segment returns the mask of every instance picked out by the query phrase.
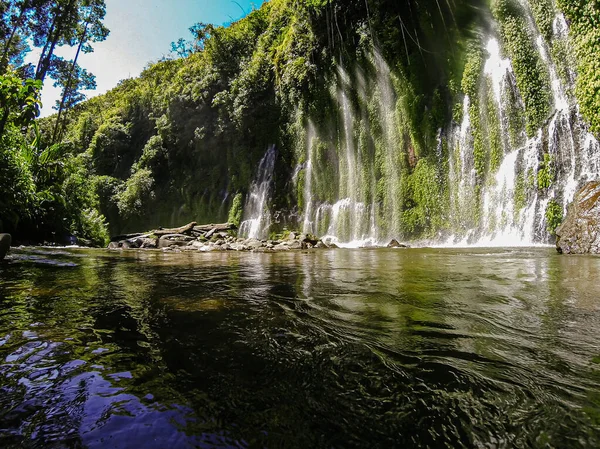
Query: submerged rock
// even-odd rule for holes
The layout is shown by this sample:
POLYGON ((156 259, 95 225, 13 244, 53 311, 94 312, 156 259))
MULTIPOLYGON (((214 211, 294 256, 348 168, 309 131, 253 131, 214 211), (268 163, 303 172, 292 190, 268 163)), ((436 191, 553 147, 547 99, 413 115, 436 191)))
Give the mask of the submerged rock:
POLYGON ((400 243, 396 239, 392 239, 388 245, 387 244, 387 248, 408 248, 408 245, 400 243))
POLYGON ((11 235, 9 234, 3 233, 5 234, 0 234, 0 261, 4 259, 9 250, 11 245, 12 239, 11 235))
POLYGON ((600 254, 600 182, 589 182, 575 194, 573 202, 569 206, 567 215, 564 221, 556 230, 557 239, 556 244, 558 252, 568 254, 600 254))

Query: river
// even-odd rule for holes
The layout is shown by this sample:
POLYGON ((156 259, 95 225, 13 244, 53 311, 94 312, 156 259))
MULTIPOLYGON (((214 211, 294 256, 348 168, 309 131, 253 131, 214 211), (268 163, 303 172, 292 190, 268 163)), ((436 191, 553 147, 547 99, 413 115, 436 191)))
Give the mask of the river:
POLYGON ((249 253, 183 253, 30 248, 13 250, 10 260, 0 265, 0 447, 178 448, 197 447, 367 448, 418 447, 600 447, 600 257, 560 257, 552 248, 485 249, 346 249, 269 254, 249 253))

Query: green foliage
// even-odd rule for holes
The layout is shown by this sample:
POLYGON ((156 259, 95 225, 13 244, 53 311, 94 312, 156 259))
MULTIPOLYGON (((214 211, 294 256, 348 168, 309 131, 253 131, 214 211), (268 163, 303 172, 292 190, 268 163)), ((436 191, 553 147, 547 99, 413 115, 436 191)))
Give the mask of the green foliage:
POLYGON ((39 114, 40 100, 39 95, 42 85, 40 81, 29 79, 23 81, 13 73, 8 73, 4 75, 0 75, 0 137, 4 134, 7 124, 11 123, 15 126, 22 127, 27 127, 39 114))
POLYGON ((138 170, 125 182, 124 189, 116 194, 117 205, 121 214, 125 217, 138 216, 144 213, 145 209, 148 205, 155 197, 153 189, 154 185, 154 179, 151 170, 143 168, 138 170))
POLYGON ((553 22, 555 15, 553 0, 529 0, 536 24, 541 34, 547 42, 551 42, 553 31, 553 22))
POLYGON ((484 60, 483 55, 483 49, 478 41, 471 41, 467 47, 466 58, 466 63, 464 68, 461 86, 463 93, 472 97, 473 97, 477 94, 479 82, 483 69, 483 64, 484 60))
POLYGON ((600 52, 600 9, 597 1, 579 0, 558 0, 557 5, 565 14, 571 24, 570 31, 570 38, 575 51, 575 56, 577 60, 577 78, 575 91, 582 113, 589 122, 592 130, 596 135, 600 135, 600 60, 598 56, 600 52))
POLYGON ((420 159, 413 172, 404 176, 403 189, 403 195, 407 205, 411 206, 404 211, 402 218, 403 229, 410 235, 419 235, 432 236, 437 232, 444 230, 448 224, 447 219, 449 200, 445 184, 441 179, 436 163, 427 159, 420 159))
POLYGON ((555 235, 557 229, 563 221, 563 208, 555 199, 551 199, 548 203, 545 213, 546 223, 546 229, 550 235, 555 235))
POLYGON ((555 178, 555 171, 554 160, 551 155, 545 153, 543 156, 543 160, 540 164, 538 168, 537 179, 537 183, 538 189, 543 190, 550 188, 555 178))
POLYGON ((228 215, 228 222, 235 224, 236 228, 240 226, 242 220, 243 208, 243 193, 237 193, 234 198, 230 209, 228 215))

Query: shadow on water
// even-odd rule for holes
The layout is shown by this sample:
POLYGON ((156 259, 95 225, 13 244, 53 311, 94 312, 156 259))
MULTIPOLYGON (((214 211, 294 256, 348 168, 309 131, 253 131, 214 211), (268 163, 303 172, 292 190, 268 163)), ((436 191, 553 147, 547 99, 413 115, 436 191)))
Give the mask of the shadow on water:
POLYGON ((274 254, 190 253, 172 254, 157 252, 28 249, 14 251, 9 261, 0 266, 0 447, 286 447, 600 447, 600 285, 600 257, 557 257, 550 249, 488 250, 484 249, 339 250, 274 254))

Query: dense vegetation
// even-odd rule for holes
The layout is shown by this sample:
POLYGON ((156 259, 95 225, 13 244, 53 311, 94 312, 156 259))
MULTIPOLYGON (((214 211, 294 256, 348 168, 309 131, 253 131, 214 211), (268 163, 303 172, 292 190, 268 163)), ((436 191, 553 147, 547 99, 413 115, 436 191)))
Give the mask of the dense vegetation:
MULTIPOLYGON (((202 24, 192 27, 194 42, 179 41, 172 48, 183 57, 151 63, 139 78, 125 80, 107 94, 82 102, 81 89, 93 86, 93 77, 77 65, 77 55, 108 34, 101 24, 105 4, 100 0, 1 1, 4 26, 0 31, 0 48, 3 52, 0 172, 8 182, 0 200, 0 230, 39 240, 73 235, 102 244, 107 237, 107 220, 111 233, 194 220, 201 221, 240 220, 244 197, 259 161, 271 143, 280 149, 275 175, 274 210, 284 210, 285 216, 298 217, 305 206, 306 169, 294 174, 294 168, 306 163, 306 129, 315 128, 314 161, 326 175, 338 157, 339 114, 330 94, 341 81, 360 88, 347 90, 352 109, 364 112, 357 129, 358 154, 375 160, 373 171, 379 184, 361 194, 382 207, 380 229, 403 229, 407 236, 430 235, 448 226, 471 226, 479 220, 477 205, 468 223, 448 223, 451 200, 446 184, 453 150, 439 130, 462 118, 462 97, 469 94, 477 184, 483 187, 503 157, 498 117, 491 87, 482 75, 484 54, 480 38, 491 26, 490 13, 498 24, 504 53, 511 58, 523 104, 510 92, 514 109, 508 126, 511 142, 518 142, 524 129, 530 137, 550 117, 549 72, 537 54, 529 23, 534 23, 557 55, 565 45, 552 39, 553 3, 549 0, 530 0, 532 18, 516 0, 438 2, 429 0, 399 2, 391 0, 272 0, 228 28, 202 24), (376 78, 380 68, 374 48, 388 64, 396 96, 396 121, 391 125, 381 118, 381 85, 365 86, 366 94, 359 92, 365 78, 376 78), (64 89, 55 116, 32 123, 38 103, 39 81, 22 81, 30 77, 42 81, 47 73, 64 89), (44 49, 36 70, 21 66, 28 41, 44 49), (76 55, 72 62, 51 55, 56 44, 72 44, 76 55)), ((568 16, 580 74, 576 91, 584 114, 597 132, 599 114, 597 57, 599 11, 596 2, 561 0, 557 4, 568 16)), ((320 201, 332 200, 342 193, 332 174, 310 181, 320 201)), ((518 204, 523 203, 531 176, 517 178, 518 204)), ((552 182, 539 174, 541 188, 552 182)))
POLYGON ((35 242, 50 241, 68 243, 70 236, 77 236, 83 241, 101 245, 107 241, 106 223, 98 210, 98 198, 93 186, 89 181, 89 173, 78 154, 60 142, 67 120, 67 112, 86 98, 80 90, 95 87, 94 77, 76 63, 80 53, 92 51, 91 43, 105 39, 109 31, 101 24, 105 13, 104 0, 7 0, 0 2, 0 50, 2 55, 0 61, 0 177, 2 184, 0 199, 0 231, 14 233, 17 238, 35 242), (56 106, 58 114, 44 133, 34 120, 39 114, 41 88, 46 78, 54 79, 54 86, 62 88, 62 95, 56 106), (56 47, 66 45, 75 48, 75 57, 70 62, 54 54, 56 47), (23 62, 31 44, 42 49, 36 66, 23 62))

